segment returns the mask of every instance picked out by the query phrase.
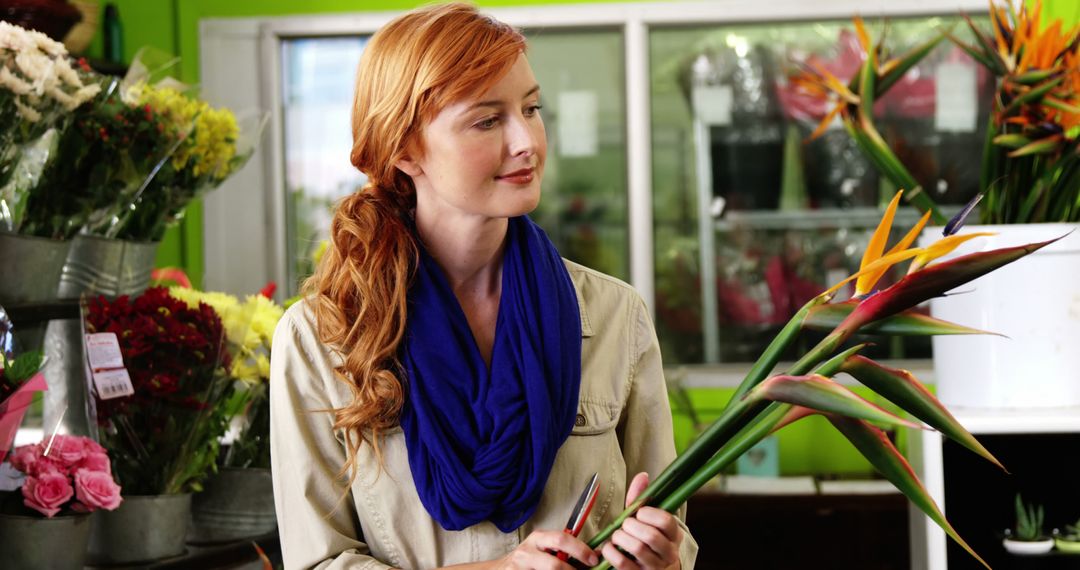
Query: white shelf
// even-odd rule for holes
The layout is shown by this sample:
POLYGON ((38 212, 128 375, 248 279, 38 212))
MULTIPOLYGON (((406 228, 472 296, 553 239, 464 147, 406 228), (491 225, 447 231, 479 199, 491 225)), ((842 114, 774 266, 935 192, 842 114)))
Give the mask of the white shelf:
MULTIPOLYGON (((884 210, 874 207, 860 207, 856 208, 829 208, 813 210, 747 210, 726 212, 723 217, 714 221, 716 231, 725 231, 737 228, 747 228, 759 230, 784 230, 789 229, 810 230, 836 228, 875 228, 880 221, 884 210)), ((901 206, 897 211, 894 218, 894 226, 910 227, 923 215, 913 207, 901 206)), ((940 208, 944 215, 951 217, 960 210, 961 206, 944 206, 940 208)), ((977 220, 977 213, 973 213, 969 218, 977 220)))
POLYGON ((1070 407, 1005 410, 978 410, 950 407, 950 409, 961 425, 974 434, 1060 433, 1069 433, 1080 432, 1080 407, 1070 407))

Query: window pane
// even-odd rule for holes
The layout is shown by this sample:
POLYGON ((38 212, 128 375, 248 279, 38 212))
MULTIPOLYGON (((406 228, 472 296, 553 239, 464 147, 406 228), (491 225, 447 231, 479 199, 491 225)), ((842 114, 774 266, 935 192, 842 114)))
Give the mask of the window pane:
MULTIPOLYGON (((795 62, 812 60, 847 81, 862 62, 850 21, 834 21, 655 29, 650 36, 657 325, 666 360, 673 363, 742 362, 753 360, 800 306, 830 284, 855 270, 883 205, 896 191, 863 157, 838 122, 819 139, 806 141, 828 109, 799 93, 786 77, 797 69, 795 62)), ((989 74, 946 40, 890 90, 875 107, 876 126, 912 173, 947 211, 954 211, 977 191, 981 148, 993 84, 989 74)), ((901 53, 954 24, 954 19, 924 18, 889 21, 886 46, 891 53, 901 53)), ((918 339, 878 346, 879 356, 928 357, 930 343, 918 339)), ((901 208, 894 232, 905 232, 919 216, 912 208, 901 208)), ((880 21, 868 25, 875 39, 883 34, 880 21)))
POLYGON ((367 37, 333 37, 287 40, 283 45, 284 152, 289 266, 289 294, 295 293, 298 282, 312 272, 312 255, 319 242, 327 237, 334 203, 364 184, 366 178, 350 164, 351 134, 350 115, 356 68, 367 37))
MULTIPOLYGON (((542 89, 542 109, 549 143, 541 203, 532 217, 544 228, 565 257, 624 279, 628 278, 625 111, 622 38, 619 31, 546 31, 530 35, 528 57, 542 89)), ((348 163, 351 140, 349 116, 355 71, 366 37, 294 39, 284 43, 285 158, 292 285, 312 272, 311 253, 327 235, 333 203, 362 185, 365 178, 348 163)))
POLYGON ((564 257, 625 280, 629 274, 624 57, 621 31, 544 31, 529 34, 528 58, 541 87, 542 113, 547 131, 548 151, 540 206, 531 216, 543 227, 564 257))

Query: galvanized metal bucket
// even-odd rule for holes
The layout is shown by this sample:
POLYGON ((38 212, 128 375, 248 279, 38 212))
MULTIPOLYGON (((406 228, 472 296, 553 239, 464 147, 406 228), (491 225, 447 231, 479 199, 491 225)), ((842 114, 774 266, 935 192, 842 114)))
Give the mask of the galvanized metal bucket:
POLYGON ((277 526, 270 469, 254 468, 222 468, 218 474, 207 481, 204 490, 193 497, 192 522, 189 532, 188 542, 206 544, 255 537, 273 531, 277 526))
MULTIPOLYGON (((52 301, 58 298, 58 286, 62 270, 73 242, 0 232, 0 304, 5 306, 52 301)), ((15 336, 23 350, 40 350, 45 333, 45 323, 31 325, 15 322, 15 336)))
POLYGON ((4 570, 81 570, 84 566, 92 516, 85 514, 47 518, 0 514, 0 548, 4 570))
POLYGON ((177 494, 173 495, 133 496, 124 497, 123 503, 115 511, 97 511, 93 515, 87 558, 88 565, 98 566, 132 564, 174 557, 185 553, 185 539, 191 508, 191 494, 177 494))
MULTIPOLYGON (((59 279, 58 293, 61 298, 104 295, 111 297, 140 294, 148 287, 158 246, 158 242, 136 242, 81 235, 74 238, 59 279)), ((45 344, 48 361, 44 371, 50 388, 45 394, 44 419, 46 426, 60 425, 60 432, 95 437, 96 431, 94 408, 89 398, 89 389, 84 352, 83 325, 80 320, 55 320, 49 323, 45 336, 45 344)))

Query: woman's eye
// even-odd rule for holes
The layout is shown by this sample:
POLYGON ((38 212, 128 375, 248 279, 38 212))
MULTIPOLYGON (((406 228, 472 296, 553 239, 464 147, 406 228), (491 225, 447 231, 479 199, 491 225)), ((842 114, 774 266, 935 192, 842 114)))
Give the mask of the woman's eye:
POLYGON ((525 116, 531 117, 539 113, 539 111, 543 108, 542 105, 537 104, 529 106, 525 109, 525 116))
POLYGON ((485 130, 494 128, 498 122, 498 117, 490 117, 482 120, 475 124, 475 126, 481 129, 485 129, 485 130))

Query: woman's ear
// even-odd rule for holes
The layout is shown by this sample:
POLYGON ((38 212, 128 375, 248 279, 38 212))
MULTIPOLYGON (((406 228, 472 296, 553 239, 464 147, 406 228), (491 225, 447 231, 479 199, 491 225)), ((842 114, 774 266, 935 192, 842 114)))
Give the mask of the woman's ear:
POLYGON ((418 162, 408 156, 404 156, 395 162, 395 167, 410 177, 415 177, 420 175, 423 171, 418 162))

